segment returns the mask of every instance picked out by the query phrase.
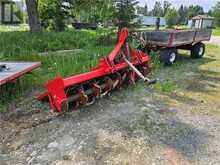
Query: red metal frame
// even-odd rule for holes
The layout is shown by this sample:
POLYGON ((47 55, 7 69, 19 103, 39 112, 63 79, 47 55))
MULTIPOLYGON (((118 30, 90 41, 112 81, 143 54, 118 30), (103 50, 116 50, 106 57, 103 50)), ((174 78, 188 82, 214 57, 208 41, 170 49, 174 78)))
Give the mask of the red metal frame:
MULTIPOLYGON (((125 62, 120 63, 116 64, 114 63, 114 59, 119 55, 121 50, 125 55, 127 55, 126 50, 126 45, 125 45, 127 37, 128 37, 129 33, 127 28, 125 28, 121 31, 118 42, 113 50, 108 56, 101 59, 99 65, 93 68, 92 68, 90 72, 77 75, 66 78, 63 78, 59 76, 54 80, 50 81, 46 84, 47 90, 48 91, 44 93, 38 97, 38 100, 42 100, 46 97, 48 97, 52 108, 53 109, 58 112, 62 112, 62 106, 64 106, 67 101, 67 97, 65 93, 65 89, 72 86, 77 85, 84 82, 108 75, 127 68, 128 64, 125 62)), ((130 48, 130 51, 131 61, 134 65, 143 64, 149 61, 150 57, 146 54, 140 51, 136 50, 130 48)))

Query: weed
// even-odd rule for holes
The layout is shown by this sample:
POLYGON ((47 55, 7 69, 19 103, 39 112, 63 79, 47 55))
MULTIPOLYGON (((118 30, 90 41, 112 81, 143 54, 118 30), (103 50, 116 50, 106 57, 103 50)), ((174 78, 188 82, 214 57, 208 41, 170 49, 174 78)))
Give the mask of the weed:
POLYGON ((163 92, 167 92, 167 93, 171 92, 176 89, 176 85, 174 84, 175 83, 169 80, 166 80, 162 82, 157 82, 159 83, 155 84, 154 88, 163 92))
POLYGON ((158 53, 158 52, 151 51, 149 55, 150 55, 151 59, 151 62, 156 65, 157 64, 161 63, 160 62, 160 57, 158 53))

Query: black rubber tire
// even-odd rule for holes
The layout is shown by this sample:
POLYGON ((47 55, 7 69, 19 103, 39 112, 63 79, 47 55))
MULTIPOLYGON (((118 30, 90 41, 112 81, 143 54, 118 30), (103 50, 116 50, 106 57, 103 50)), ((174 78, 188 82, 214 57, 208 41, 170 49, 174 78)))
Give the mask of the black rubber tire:
POLYGON ((192 48, 191 51, 191 57, 194 58, 202 58, 204 56, 205 50, 205 44, 204 44, 200 42, 200 43, 195 44, 192 48), (201 50, 202 48, 202 52, 201 50))
POLYGON ((175 48, 171 48, 169 49, 165 49, 160 52, 160 61, 164 63, 165 65, 169 66, 173 65, 176 61, 177 57, 177 50, 175 48), (173 59, 173 52, 175 55, 175 59, 173 59))

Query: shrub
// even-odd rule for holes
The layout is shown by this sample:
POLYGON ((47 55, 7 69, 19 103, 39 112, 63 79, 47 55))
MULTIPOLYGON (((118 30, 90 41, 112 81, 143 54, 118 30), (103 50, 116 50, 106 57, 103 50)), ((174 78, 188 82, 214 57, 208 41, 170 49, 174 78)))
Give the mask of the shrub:
POLYGON ((64 2, 68 2, 68 0, 63 0, 59 1, 55 0, 39 0, 38 5, 39 17, 40 15, 41 22, 44 27, 49 29, 50 30, 58 31, 62 31, 65 29, 65 25, 64 21, 65 19, 68 15, 68 11, 67 11, 69 7, 63 6, 64 2))

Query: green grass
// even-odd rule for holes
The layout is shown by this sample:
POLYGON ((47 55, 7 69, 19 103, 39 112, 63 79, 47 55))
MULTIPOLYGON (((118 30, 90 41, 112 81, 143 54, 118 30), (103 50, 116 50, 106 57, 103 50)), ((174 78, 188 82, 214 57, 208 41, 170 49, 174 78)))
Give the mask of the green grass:
POLYGON ((160 91, 168 93, 171 92, 176 89, 176 84, 173 82, 169 80, 166 80, 162 82, 157 82, 159 83, 155 84, 155 87, 154 85, 155 89, 160 90, 160 91))
POLYGON ((217 28, 213 29, 213 35, 216 36, 220 36, 220 27, 215 27, 217 28))
POLYGON ((41 68, 35 71, 31 74, 20 78, 18 82, 14 85, 3 85, 0 89, 0 110, 5 110, 14 100, 18 101, 24 97, 24 95, 35 89, 42 89, 44 84, 50 79, 54 79, 58 75, 65 77, 67 76, 85 72, 89 70, 92 67, 96 65, 101 57, 109 54, 113 47, 116 38, 112 33, 105 30, 91 31, 84 30, 80 31, 73 30, 69 30, 64 32, 46 32, 35 34, 31 33, 27 31, 13 31, 9 32, 5 31, 0 33, 0 61, 12 61, 16 60, 21 61, 40 61, 42 64, 41 68), (83 50, 78 52, 62 53, 54 54, 53 51, 60 50, 73 50, 76 49, 81 49, 83 50), (47 55, 38 55, 43 52, 48 52, 47 55))

